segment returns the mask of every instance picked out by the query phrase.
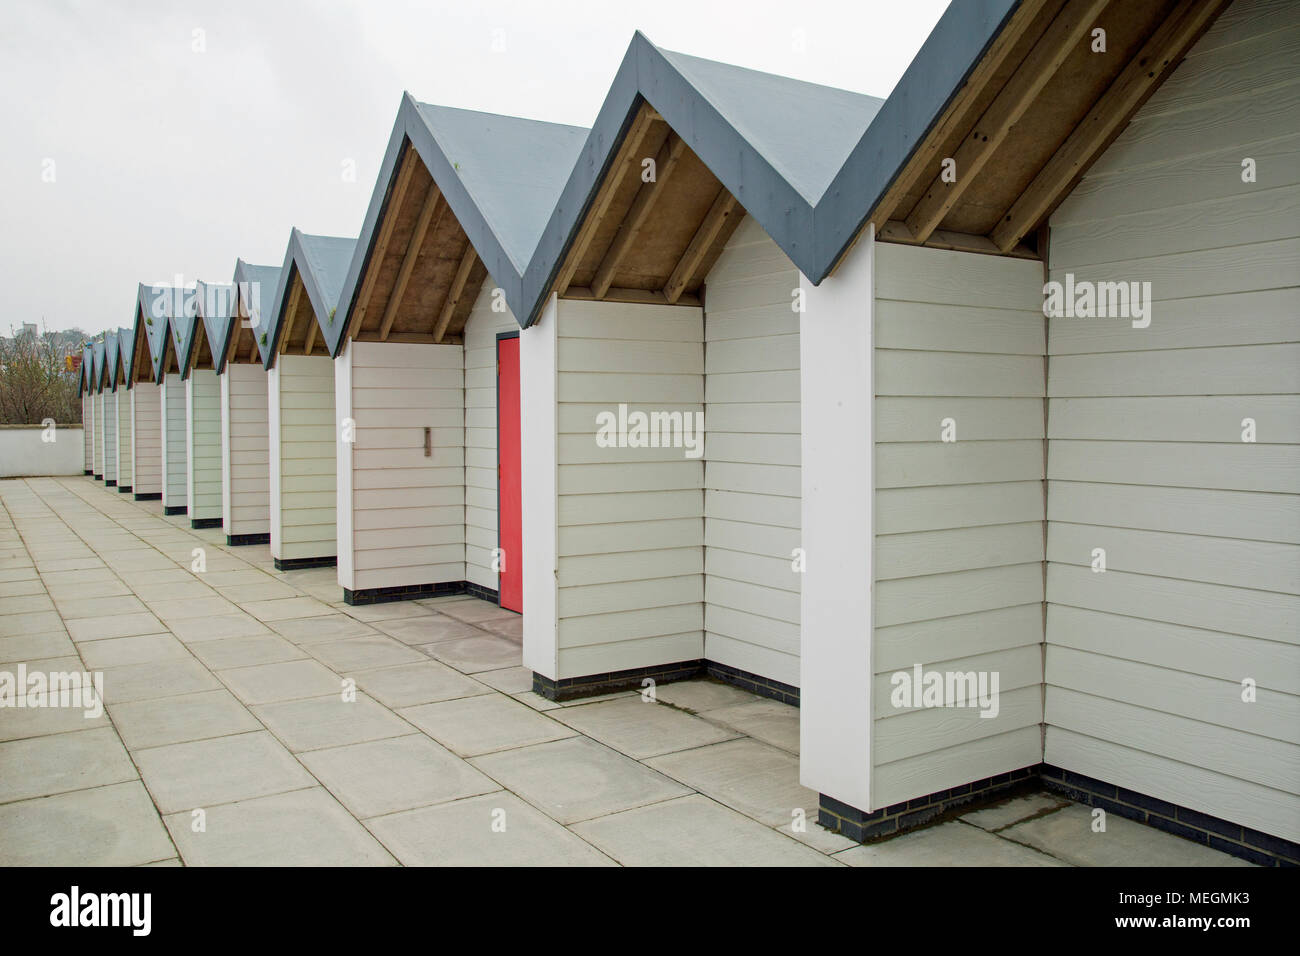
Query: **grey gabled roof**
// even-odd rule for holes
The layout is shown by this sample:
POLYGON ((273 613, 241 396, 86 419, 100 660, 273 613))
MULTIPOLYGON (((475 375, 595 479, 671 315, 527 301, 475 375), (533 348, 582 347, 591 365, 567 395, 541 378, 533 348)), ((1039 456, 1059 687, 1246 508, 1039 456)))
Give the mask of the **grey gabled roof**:
POLYGON ((338 336, 333 329, 343 321, 336 315, 340 295, 356 245, 357 239, 311 235, 294 228, 291 234, 267 326, 267 347, 263 359, 265 367, 272 367, 283 330, 292 282, 295 275, 300 275, 314 314, 326 344, 338 336))
POLYGON ((78 388, 79 396, 91 392, 91 378, 93 370, 93 346, 89 343, 84 343, 81 366, 79 371, 78 388))
POLYGON ((495 283, 504 290, 507 304, 516 309, 522 302, 522 277, 588 131, 577 127, 421 103, 404 94, 340 299, 342 319, 326 331, 325 339, 332 355, 338 354, 382 220, 385 215, 405 143, 409 142, 419 155, 495 283))
POLYGON ((213 356, 214 369, 219 373, 224 370, 224 361, 233 324, 234 302, 234 286, 226 283, 208 283, 201 280, 196 283, 196 308, 213 356))
MULTIPOLYGON (((266 333, 266 317, 272 310, 272 303, 278 287, 281 270, 278 266, 255 265, 238 258, 232 282, 235 290, 234 315, 241 315, 240 304, 244 304, 242 312, 248 314, 261 359, 265 363, 269 353, 267 347, 270 335, 266 333)), ((223 350, 218 371, 224 371, 227 350, 223 350)))
POLYGON ((727 65, 657 48, 638 32, 634 37, 526 271, 522 302, 508 301, 523 326, 537 319, 555 276, 642 101, 650 103, 813 284, 821 283, 865 223, 866 219, 1020 0, 964 0, 950 5, 890 96, 885 100, 727 65))
POLYGON ((92 343, 91 391, 97 393, 102 391, 102 385, 104 361, 105 343, 101 340, 92 343))
POLYGON ((162 369, 168 343, 170 315, 174 308, 175 291, 172 287, 155 284, 138 283, 134 320, 137 331, 140 323, 144 323, 146 341, 149 349, 151 369, 154 382, 158 385, 162 380, 162 369))
POLYGON ((197 295, 195 289, 173 287, 171 291, 172 301, 168 323, 170 331, 170 347, 174 348, 177 360, 177 368, 183 381, 189 375, 193 350, 200 324, 197 312, 197 295))
POLYGON ((119 357, 118 370, 121 381, 128 389, 132 386, 132 373, 134 356, 135 334, 134 328, 122 328, 117 331, 119 357))
POLYGON ((105 352, 104 367, 102 375, 102 387, 115 392, 117 383, 119 343, 117 330, 111 330, 105 333, 105 352))

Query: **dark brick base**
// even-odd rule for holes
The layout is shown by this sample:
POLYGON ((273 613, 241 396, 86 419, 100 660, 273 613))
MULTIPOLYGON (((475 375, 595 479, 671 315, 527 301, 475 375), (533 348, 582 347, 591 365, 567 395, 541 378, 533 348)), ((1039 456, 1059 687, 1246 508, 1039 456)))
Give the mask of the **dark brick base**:
POLYGON ((118 492, 124 494, 130 494, 132 491, 132 486, 117 485, 118 492))
POLYGON ((226 540, 227 546, 243 546, 250 545, 269 544, 270 537, 268 533, 251 533, 249 534, 226 535, 226 540))
POLYGON ((162 496, 160 492, 155 493, 134 493, 134 500, 143 501, 161 500, 162 496))
POLYGON ((969 809, 971 804, 992 802, 1018 792, 1042 788, 1076 801, 1151 826, 1263 866, 1300 866, 1300 845, 1217 818, 1050 765, 1040 764, 913 799, 867 813, 821 793, 818 818, 819 825, 859 842, 874 842, 931 823, 959 809, 969 809))
POLYGON ((187 506, 164 506, 163 513, 168 516, 177 515, 182 515, 186 514, 188 510, 187 506))
POLYGON ((702 660, 692 660, 557 680, 533 672, 533 691, 550 700, 563 701, 633 689, 641 689, 643 680, 650 678, 657 684, 683 680, 698 676, 704 672, 708 662, 702 660))
POLYGON ((103 480, 103 475, 101 474, 93 474, 93 477, 97 480, 103 480))
POLYGON ((475 583, 466 581, 464 584, 464 593, 471 596, 496 604, 500 605, 499 591, 482 586, 475 583))
POLYGON ((1043 763, 1038 769, 1043 787, 1081 803, 1143 823, 1263 866, 1300 866, 1300 844, 1293 842, 1089 777, 1043 763))
POLYGON ((105 480, 106 487, 115 487, 117 484, 116 480, 110 480, 105 480))
POLYGON ((192 529, 204 529, 208 528, 221 527, 223 523, 223 519, 219 517, 217 518, 199 518, 191 519, 190 524, 192 529))
POLYGON ((734 685, 762 697, 773 699, 797 707, 800 703, 800 688, 725 665, 706 660, 708 675, 716 680, 734 685))
POLYGON ((282 560, 278 558, 274 559, 275 569, 281 571, 286 571, 324 567, 332 567, 337 566, 337 556, 320 557, 291 559, 282 560))
POLYGON ((84 474, 87 476, 93 476, 93 471, 89 469, 85 469, 84 474))
POLYGON ((800 689, 765 677, 705 659, 700 659, 563 679, 557 681, 534 672, 533 677, 533 691, 549 699, 563 701, 632 689, 641 689, 643 680, 648 677, 660 684, 704 676, 739 687, 757 695, 780 701, 798 707, 800 689))
POLYGON ((414 585, 352 590, 344 588, 344 600, 348 605, 361 606, 461 594, 466 594, 466 581, 445 582, 414 585))

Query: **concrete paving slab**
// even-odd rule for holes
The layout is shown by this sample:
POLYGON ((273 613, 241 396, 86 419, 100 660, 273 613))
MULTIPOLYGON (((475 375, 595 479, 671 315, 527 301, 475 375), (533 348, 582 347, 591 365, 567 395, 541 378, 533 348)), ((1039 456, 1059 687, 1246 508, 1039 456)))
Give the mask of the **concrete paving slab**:
POLYGON ((344 700, 340 694, 334 693, 329 696, 256 705, 251 708, 254 715, 292 751, 297 752, 338 746, 411 733, 413 729, 409 724, 375 701, 359 693, 354 700, 344 700))
POLYGON ((141 774, 160 811, 165 814, 214 807, 221 804, 313 786, 315 782, 283 745, 267 731, 249 733, 138 750, 133 754, 141 774))
POLYGON ((687 794, 689 789, 626 756, 587 738, 572 738, 488 755, 470 760, 473 765, 559 822, 569 824, 687 794))
POLYGON ((712 709, 707 712, 705 719, 727 726, 741 733, 793 753, 799 753, 799 709, 776 701, 761 699, 752 699, 748 702, 734 704, 712 709))
POLYGON ((405 865, 414 866, 611 866, 610 860, 579 837, 513 795, 504 791, 367 820, 367 826, 405 865))
POLYGON ((219 688, 221 683, 198 661, 188 657, 103 668, 103 697, 109 704, 137 700, 170 697, 219 688))
POLYGON ((573 826, 573 831, 624 866, 836 866, 830 858, 701 795, 695 794, 586 821, 573 826))
POLYGON ((1062 810, 1015 825, 999 832, 998 836, 1031 846, 1076 866, 1145 866, 1154 867, 1251 866, 1249 862, 1113 814, 1106 814, 1106 832, 1093 832, 1093 809, 1076 803, 1062 810))
POLYGON ((169 633, 116 638, 87 642, 81 646, 81 656, 88 668, 101 669, 130 664, 136 664, 173 659, 190 658, 189 652, 182 643, 169 633))
POLYGON ((216 670, 303 659, 308 656, 293 643, 277 635, 268 633, 248 636, 198 642, 190 646, 191 652, 209 668, 216 670))
MULTIPOLYGON (((155 634, 167 631, 167 627, 154 615, 146 612, 98 617, 91 617, 65 622, 71 638, 77 642, 90 641, 117 637, 155 634)), ((1 628, 5 619, 0 619, 1 628)))
POLYGON ((487 670, 497 670, 505 667, 521 665, 522 651, 520 646, 500 637, 484 635, 419 646, 422 652, 465 673, 475 673, 487 670))
POLYGON ((343 687, 341 678, 315 660, 301 660, 229 669, 220 672, 221 679, 245 704, 260 704, 278 701, 341 694, 343 687))
POLYGON ((111 727, 100 728, 48 735, 0 743, 0 804, 20 800, 134 780, 139 778, 130 758, 111 727))
POLYGON ((1069 864, 959 821, 950 821, 931 827, 914 831, 874 844, 858 846, 835 854, 835 859, 852 866, 901 867, 1057 867, 1069 864))
POLYGON ((175 857, 176 850, 145 788, 138 780, 7 804, 0 807, 0 866, 136 866, 175 857))
POLYGON ((341 613, 333 613, 326 615, 307 618, 274 621, 270 626, 276 632, 297 644, 303 645, 336 641, 341 639, 377 635, 378 631, 366 624, 341 613))
POLYGON ((307 597, 288 598, 249 602, 239 606, 247 613, 264 622, 273 622, 283 620, 320 616, 335 613, 331 607, 315 599, 307 597))
POLYGON ((225 688, 166 698, 111 704, 108 709, 114 724, 123 741, 130 750, 147 748, 262 730, 264 726, 225 688))
POLYGON ((76 655, 76 649, 65 630, 61 628, 53 631, 0 638, 0 666, 45 657, 76 655))
POLYGON ((400 710, 401 715, 440 743, 462 756, 474 756, 574 736, 575 731, 502 695, 490 694, 421 705, 400 710))
POLYGON ((0 596, 0 616, 21 613, 51 611, 55 609, 54 604, 49 595, 42 590, 36 593, 14 596, 0 596))
POLYGON ((752 703, 755 699, 754 695, 735 686, 704 678, 660 684, 655 689, 657 700, 698 713, 709 711, 735 704, 752 703))
POLYGON ((386 635, 375 635, 349 638, 335 642, 313 643, 309 649, 310 654, 338 673, 349 674, 354 671, 404 664, 415 664, 429 660, 426 656, 386 635))
POLYGON ((351 675, 362 690, 390 708, 404 708, 421 704, 491 693, 491 689, 437 661, 425 659, 419 663, 356 671, 351 675))
POLYGON ((532 671, 522 666, 502 668, 498 670, 481 672, 477 673, 474 679, 486 685, 503 693, 514 695, 531 691, 533 683, 532 671))
POLYGON ((561 709, 552 715, 558 720, 584 734, 636 759, 643 759, 677 751, 701 747, 738 737, 735 731, 710 723, 670 707, 646 700, 638 695, 561 709))
POLYGON ((392 601, 366 605, 349 605, 343 608, 343 613, 366 623, 404 619, 428 617, 434 614, 432 610, 413 601, 392 601))
POLYGON ((196 618, 206 618, 239 613, 240 607, 220 596, 215 595, 207 597, 174 598, 150 602, 149 606, 155 615, 168 624, 181 620, 196 618))
POLYGON ((325 789, 314 788, 235 802, 206 809, 205 831, 195 833, 191 812, 175 813, 164 819, 186 865, 219 866, 373 866, 396 865, 390 855, 325 789))
POLYGON ((180 640, 187 644, 241 637, 271 634, 272 630, 251 616, 241 613, 235 613, 210 617, 175 620, 170 623, 169 628, 180 640))
POLYGON ((421 733, 312 751, 301 756, 302 763, 356 816, 362 819, 500 790, 498 784, 421 733))
POLYGON ((483 631, 473 625, 453 620, 441 615, 427 614, 423 616, 389 620, 376 621, 373 627, 408 645, 421 645, 483 635, 483 631))
MULTIPOLYGON (((77 597, 56 599, 57 609, 65 621, 104 616, 137 613, 145 613, 149 610, 139 598, 132 594, 100 597, 92 597, 79 593, 77 597)), ((5 613, 1 607, 0 613, 5 613)))
POLYGON ((480 623, 490 621, 506 621, 520 619, 521 615, 492 603, 476 599, 471 601, 453 603, 439 608, 439 612, 460 621, 468 623, 480 623))
MULTIPOLYGON (((57 611, 36 611, 10 614, 0 617, 0 638, 57 630, 65 626, 57 611)), ((155 632, 158 628, 146 632, 155 632)))
POLYGON ((960 820, 989 831, 996 831, 1024 820, 1067 807, 1071 802, 1062 797, 1045 792, 1038 792, 1008 798, 990 806, 983 807, 961 815, 960 820))

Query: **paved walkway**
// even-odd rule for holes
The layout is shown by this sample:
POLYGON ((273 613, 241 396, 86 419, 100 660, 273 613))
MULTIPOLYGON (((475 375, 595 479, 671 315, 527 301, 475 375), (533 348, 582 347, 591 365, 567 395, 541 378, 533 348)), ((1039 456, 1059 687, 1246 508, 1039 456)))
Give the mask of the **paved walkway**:
POLYGON ((1233 865, 1239 860, 1112 816, 1106 834, 1092 834, 1088 809, 1046 794, 1033 794, 874 846, 862 847, 816 826, 816 794, 797 784, 798 711, 719 683, 693 681, 659 687, 657 703, 632 692, 559 706, 532 693, 529 673, 520 666, 520 617, 482 601, 458 597, 357 607, 343 605, 333 569, 275 573, 267 547, 226 548, 221 531, 191 531, 183 517, 163 517, 158 502, 136 502, 87 478, 0 481, 0 672, 103 671, 106 713, 89 719, 79 709, 0 709, 0 865, 492 864, 981 865, 1233 865))

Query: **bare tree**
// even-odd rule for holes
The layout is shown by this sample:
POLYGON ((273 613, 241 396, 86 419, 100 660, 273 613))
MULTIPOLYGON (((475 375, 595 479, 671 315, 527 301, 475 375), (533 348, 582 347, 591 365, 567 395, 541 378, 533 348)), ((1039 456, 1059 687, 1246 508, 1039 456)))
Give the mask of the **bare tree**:
POLYGON ((27 324, 8 338, 0 336, 0 424, 39 424, 47 418, 61 424, 74 424, 81 422, 81 403, 78 396, 79 361, 85 336, 78 329, 67 332, 38 332, 34 325, 27 324))

